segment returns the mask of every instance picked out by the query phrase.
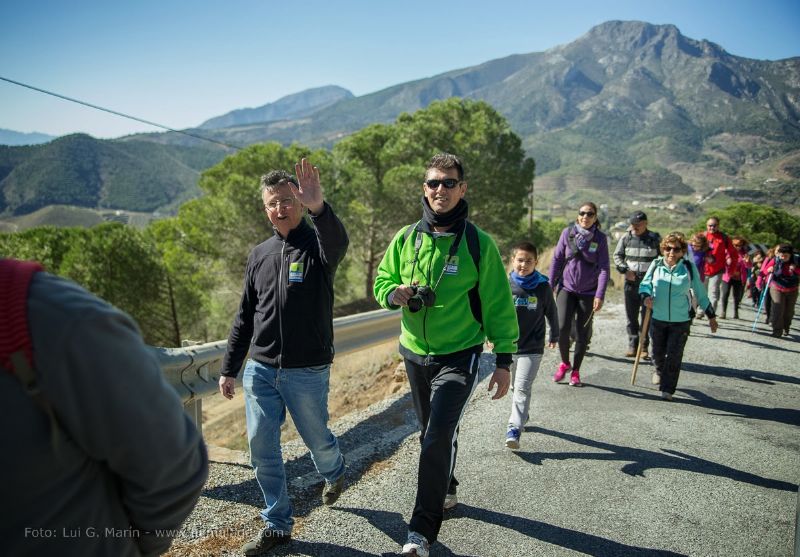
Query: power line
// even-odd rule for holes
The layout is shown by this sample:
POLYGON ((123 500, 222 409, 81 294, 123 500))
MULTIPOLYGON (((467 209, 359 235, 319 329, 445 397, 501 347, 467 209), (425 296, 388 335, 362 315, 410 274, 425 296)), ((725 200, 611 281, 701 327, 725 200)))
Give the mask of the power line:
POLYGON ((234 145, 199 135, 184 131, 171 128, 167 126, 116 111, 63 95, 4 77, 0 75, 1 80, 52 96, 98 110, 156 127, 172 132, 188 136, 197 139, 221 145, 238 151, 245 147, 234 145))

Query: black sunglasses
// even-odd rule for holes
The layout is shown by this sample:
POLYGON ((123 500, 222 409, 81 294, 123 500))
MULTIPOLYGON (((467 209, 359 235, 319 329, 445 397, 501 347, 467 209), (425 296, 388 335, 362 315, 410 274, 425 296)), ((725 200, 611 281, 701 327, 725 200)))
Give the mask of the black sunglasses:
POLYGON ((674 246, 666 246, 664 249, 665 252, 679 252, 684 250, 680 247, 674 246))
POLYGON ((424 182, 427 187, 432 190, 436 190, 441 184, 447 189, 452 189, 460 183, 460 180, 451 178, 447 178, 442 180, 432 179, 427 180, 424 182))
POLYGON ((587 211, 579 211, 578 214, 580 216, 586 216, 591 217, 595 216, 596 213, 595 212, 587 211))

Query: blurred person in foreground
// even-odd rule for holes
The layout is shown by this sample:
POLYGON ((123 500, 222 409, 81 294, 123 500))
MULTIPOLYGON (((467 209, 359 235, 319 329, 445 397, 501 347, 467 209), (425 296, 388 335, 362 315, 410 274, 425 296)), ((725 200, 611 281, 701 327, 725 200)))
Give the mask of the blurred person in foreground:
POLYGON ((175 390, 166 381, 154 352, 145 345, 133 319, 74 283, 41 271, 39 264, 0 259, 0 414, 4 425, 0 437, 0 473, 4 479, 0 491, 0 554, 11 556, 155 556, 165 552, 194 507, 208 475, 208 459, 201 436, 185 411, 175 390))

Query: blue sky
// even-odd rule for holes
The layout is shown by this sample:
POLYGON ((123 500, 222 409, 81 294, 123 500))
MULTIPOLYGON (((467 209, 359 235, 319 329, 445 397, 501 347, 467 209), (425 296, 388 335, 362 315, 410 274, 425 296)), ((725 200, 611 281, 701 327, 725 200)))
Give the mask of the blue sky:
MULTIPOLYGON (((268 0, 135 0, 124 2, 77 0, 11 0, 0 3, 0 76, 177 128, 190 127, 233 109, 258 106, 310 87, 337 84, 359 96, 401 83, 517 53, 538 52, 573 41, 597 24, 610 20, 638 20, 658 24, 674 24, 689 38, 711 40, 737 56, 771 60, 800 56, 800 0, 599 0, 546 2, 513 0, 405 1, 357 0, 300 0, 292 2, 268 0)), ((0 128, 57 135, 81 131, 100 137, 113 137, 156 128, 83 107, 0 81, 0 128)))

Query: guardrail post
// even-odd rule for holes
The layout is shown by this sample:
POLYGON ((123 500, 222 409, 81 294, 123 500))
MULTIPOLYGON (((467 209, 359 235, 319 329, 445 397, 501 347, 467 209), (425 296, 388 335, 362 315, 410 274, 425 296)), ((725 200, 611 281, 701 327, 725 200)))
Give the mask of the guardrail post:
POLYGON ((184 409, 194 422, 201 436, 202 436, 202 398, 193 398, 184 404, 184 409))

